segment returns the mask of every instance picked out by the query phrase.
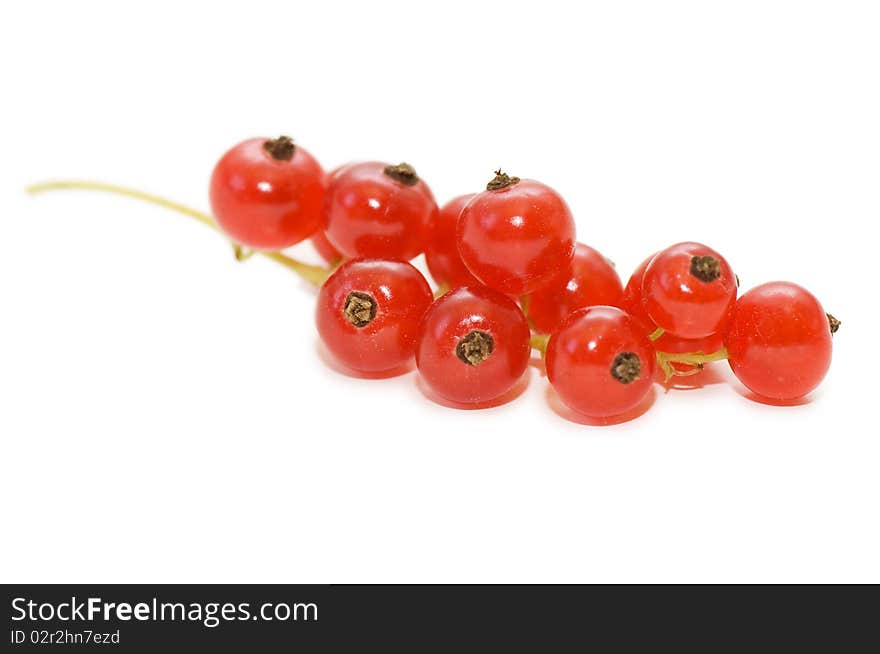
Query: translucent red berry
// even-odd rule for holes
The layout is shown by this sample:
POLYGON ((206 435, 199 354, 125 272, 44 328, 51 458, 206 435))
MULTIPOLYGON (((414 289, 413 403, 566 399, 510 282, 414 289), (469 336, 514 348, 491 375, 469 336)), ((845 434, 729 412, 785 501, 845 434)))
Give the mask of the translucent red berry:
POLYGON ((644 274, 647 268, 657 253, 654 253, 639 264, 630 277, 624 289, 620 307, 635 317, 645 322, 650 328, 650 332, 654 331, 656 327, 648 315, 645 307, 643 291, 643 284, 644 274))
POLYGON ((432 224, 438 213, 437 205, 429 188, 409 164, 390 165, 378 162, 347 164, 331 177, 324 208, 326 235, 335 248, 347 258, 361 257, 409 260, 421 253, 426 246, 432 224))
POLYGON ((342 255, 328 240, 325 233, 319 230, 310 239, 313 247, 317 252, 327 263, 334 264, 342 260, 342 255))
MULTIPOLYGON (((653 334, 657 328, 647 313, 642 292, 642 284, 645 271, 656 254, 646 259, 636 268, 625 287, 620 307, 642 323, 645 334, 653 334)), ((670 353, 700 353, 709 354, 719 351, 723 347, 722 334, 717 332, 701 338, 689 339, 679 337, 669 332, 664 332, 653 341, 655 350, 670 353)), ((698 373, 701 368, 673 363, 673 368, 682 372, 694 371, 698 373)))
POLYGON ((343 365, 355 371, 367 373, 385 372, 397 369, 409 362, 413 357, 421 318, 433 300, 432 291, 421 273, 409 263, 396 261, 359 259, 347 262, 332 274, 319 291, 316 312, 317 329, 325 345, 343 365))
POLYGON ((276 139, 256 138, 244 141, 227 152, 215 166, 210 183, 210 202, 218 225, 235 243, 259 250, 280 250, 310 237, 321 225, 326 176, 317 161, 303 148, 285 136, 276 139))
POLYGON ((561 196, 551 188, 539 182, 512 177, 499 172, 487 186, 487 190, 476 195, 463 209, 457 228, 457 240, 459 252, 466 266, 482 283, 509 295, 522 295, 537 291, 564 273, 573 258, 575 239, 575 226, 570 210, 561 196))
POLYGON ((623 414, 637 407, 651 389, 655 367, 655 350, 638 322, 625 312, 615 307, 596 306, 579 310, 569 316, 549 340, 546 352, 546 364, 549 381, 563 402, 575 411, 591 417, 606 418, 623 414))
POLYGON ((500 397, 512 388, 525 372, 531 355, 530 332, 527 322, 519 307, 507 296, 497 291, 481 286, 466 286, 451 291, 436 301, 426 313, 422 323, 416 355, 417 366, 424 382, 438 395, 452 402, 477 406, 500 397))
POLYGON ((623 286, 613 264, 598 251, 582 243, 578 243, 570 267, 563 276, 542 289, 530 295, 527 301, 527 311, 529 320, 536 331, 547 334, 551 333, 558 328, 569 314, 578 309, 596 305, 620 306, 623 294, 623 286))
POLYGON ((658 253, 651 261, 644 272, 642 287, 644 307, 654 324, 675 336, 688 339, 705 337, 720 331, 728 318, 736 298, 737 288, 736 278, 728 262, 715 251, 700 243, 687 242, 674 245, 658 253))
POLYGON ((754 288, 739 298, 724 337, 729 363, 736 376, 745 386, 758 395, 775 400, 794 400, 807 394, 819 385, 829 368, 832 354, 832 329, 836 330, 839 323, 827 314, 817 299, 807 290, 795 284, 786 282, 770 282, 754 288))
POLYGON ((459 286, 479 283, 466 267, 460 257, 456 240, 456 226, 462 210, 474 195, 469 194, 456 197, 441 208, 432 229, 432 234, 425 251, 426 263, 433 278, 438 284, 454 288, 459 286))

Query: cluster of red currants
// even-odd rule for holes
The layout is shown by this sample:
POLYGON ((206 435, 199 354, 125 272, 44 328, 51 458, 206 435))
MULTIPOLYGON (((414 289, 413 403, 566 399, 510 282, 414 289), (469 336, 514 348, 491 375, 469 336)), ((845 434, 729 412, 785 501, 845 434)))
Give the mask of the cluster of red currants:
POLYGON ((211 202, 218 224, 235 242, 251 248, 278 250, 310 237, 325 260, 340 264, 320 288, 316 318, 318 332, 329 350, 347 367, 366 374, 401 370, 413 357, 426 384, 444 399, 464 405, 481 406, 508 392, 524 374, 534 346, 544 353, 548 380, 568 407, 591 417, 611 417, 634 409, 649 392, 657 370, 666 378, 699 373, 707 362, 725 358, 741 382, 759 396, 788 401, 810 392, 823 379, 831 360, 831 335, 838 325, 808 291, 794 284, 778 282, 759 286, 737 299, 738 280, 727 261, 717 252, 699 243, 679 243, 646 258, 624 288, 611 262, 593 248, 575 241, 575 224, 565 200, 548 185, 498 172, 482 192, 460 196, 439 209, 429 188, 409 164, 353 163, 325 175, 311 154, 284 136, 275 140, 251 139, 236 146, 219 161, 211 181, 211 202), (431 274, 444 292, 435 300, 427 280, 408 261, 424 251, 431 274))
MULTIPOLYGON (((543 355, 548 379, 561 400, 574 411, 593 418, 621 417, 639 407, 656 381, 697 374, 710 362, 726 359, 737 378, 757 396, 783 402, 798 399, 818 386, 830 365, 832 335, 840 325, 806 289, 788 282, 763 284, 737 298, 739 281, 725 258, 707 246, 693 242, 677 243, 646 258, 624 287, 612 263, 593 248, 575 241, 575 224, 568 206, 560 195, 546 184, 497 172, 482 192, 458 197, 439 209, 429 188, 409 164, 350 163, 327 174, 304 148, 285 137, 248 139, 229 150, 215 166, 209 189, 215 222, 237 246, 278 259, 320 285, 315 322, 322 341, 344 367, 367 375, 387 375, 404 370, 414 357, 421 378, 434 393, 455 406, 482 407, 509 393, 523 376, 536 348, 543 355), (296 262, 278 251, 309 238, 331 268, 317 270, 296 262), (425 278, 409 261, 424 252, 429 271, 440 288, 437 299, 425 278)), ((32 188, 93 188, 113 190, 168 206, 210 223, 210 217, 140 192, 89 183, 55 183, 32 188)))

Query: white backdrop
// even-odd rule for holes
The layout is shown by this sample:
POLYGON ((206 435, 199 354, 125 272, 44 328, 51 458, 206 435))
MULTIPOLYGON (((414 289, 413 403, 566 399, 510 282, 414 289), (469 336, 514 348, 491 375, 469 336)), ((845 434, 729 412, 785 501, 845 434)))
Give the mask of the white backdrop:
POLYGON ((0 581, 381 582, 880 581, 876 413, 876 224, 880 210, 880 16, 875 2, 476 3, 472 2, 14 3, 0 25, 3 97, 0 127, 0 489, 0 581), (124 199, 81 193, 28 198, 21 189, 35 180, 76 177, 134 185, 207 209, 207 180, 218 155, 244 137, 290 133, 328 168, 355 158, 412 162, 442 201, 483 186, 496 167, 547 182, 564 194, 576 215, 580 238, 616 261, 623 277, 646 255, 677 240, 701 240, 725 254, 747 287, 778 278, 808 286, 841 321, 830 375, 807 404, 780 408, 749 402, 722 362, 701 390, 658 392, 652 409, 635 421, 607 428, 578 424, 554 412, 545 381, 533 367, 526 392, 509 404, 481 412, 450 410, 425 399, 412 374, 370 382, 338 375, 323 359, 312 319, 314 292, 269 261, 235 262, 223 239, 185 218, 124 199))

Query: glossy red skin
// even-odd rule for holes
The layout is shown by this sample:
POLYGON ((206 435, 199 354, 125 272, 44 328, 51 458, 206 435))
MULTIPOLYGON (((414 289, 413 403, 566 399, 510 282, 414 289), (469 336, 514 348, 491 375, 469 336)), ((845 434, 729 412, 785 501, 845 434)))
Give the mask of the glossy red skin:
MULTIPOLYGON (((656 253, 643 261, 632 274, 624 290, 622 299, 619 306, 643 324, 643 328, 646 334, 650 336, 657 328, 646 311, 642 294, 642 282, 645 271, 656 253)), ((655 350, 673 353, 692 353, 701 352, 707 354, 720 350, 723 346, 722 334, 717 332, 701 338, 693 339, 680 338, 666 331, 653 342, 655 350)), ((686 371, 692 367, 672 365, 686 371)))
POLYGON ((689 242, 674 245, 658 253, 644 271, 642 290, 644 306, 653 323, 675 336, 688 339, 702 338, 723 330, 735 302, 737 291, 736 278, 729 264, 720 254, 705 245, 689 242), (712 256, 720 262, 720 277, 709 282, 702 281, 690 273, 691 259, 695 256, 712 256))
POLYGON ((359 259, 346 262, 332 274, 319 291, 316 310, 316 323, 319 334, 326 346, 342 364, 357 372, 372 373, 391 371, 408 363, 413 357, 421 318, 433 301, 431 288, 421 273, 408 262, 359 259), (353 291, 360 291, 373 297, 377 304, 376 316, 371 322, 360 328, 354 326, 345 316, 344 310, 347 297, 353 291))
POLYGON ((321 257, 328 263, 335 264, 343 258, 341 254, 329 241, 323 231, 317 231, 311 238, 312 245, 321 257))
POLYGON ((430 229, 438 213, 437 204, 427 184, 421 178, 414 186, 408 186, 383 173, 388 164, 378 162, 350 163, 343 167, 331 178, 324 206, 324 215, 327 237, 334 247, 347 258, 361 257, 409 260, 423 252, 430 234, 430 229))
POLYGON ((561 279, 532 294, 528 301, 528 317, 536 331, 547 334, 554 332, 574 310, 596 305, 620 306, 623 295, 623 285, 612 263, 596 250, 582 243, 577 243, 571 267, 561 279))
POLYGON ((460 255, 467 268, 484 284, 509 295, 517 296, 532 293, 542 288, 564 273, 571 261, 574 253, 575 235, 574 220, 566 203, 557 192, 540 182, 524 179, 515 184, 499 190, 487 190, 476 195, 464 208, 459 219, 456 236, 460 255))
POLYGON ((253 138, 240 143, 227 152, 215 166, 210 183, 210 203, 219 227, 236 243, 258 250, 280 250, 306 239, 321 227, 322 209, 326 187, 324 172, 316 160, 303 148, 297 145, 290 161, 277 161, 263 147, 268 138, 253 138))
POLYGON ((758 395, 775 400, 794 400, 806 395, 818 386, 826 374, 830 365, 832 352, 832 340, 827 315, 818 300, 806 289, 790 282, 770 282, 754 288, 739 298, 724 338, 729 354, 728 361, 735 375, 745 386, 758 395))
MULTIPOLYGON (((342 254, 330 242, 322 228, 310 238, 313 247, 322 258, 329 264, 335 264, 343 259, 342 254)), ((344 164, 327 173, 326 178, 326 183, 328 187, 333 179, 351 164, 344 164)))
POLYGON ((654 253, 643 261, 635 270, 630 277, 624 289, 620 307, 636 317, 644 320, 652 327, 651 331, 657 328, 650 319, 644 306, 644 299, 642 291, 642 284, 645 271, 653 259, 658 253, 654 253))
POLYGON ((563 402, 573 410, 591 417, 602 418, 617 416, 635 408, 651 389, 655 368, 654 348, 637 321, 617 307, 594 306, 579 310, 569 316, 557 332, 552 335, 548 343, 545 359, 549 381, 563 402), (612 376, 611 369, 617 354, 630 351, 638 356, 642 366, 639 378, 628 384, 621 383, 612 376))
POLYGON ((479 405, 500 397, 512 388, 525 372, 531 356, 530 331, 525 317, 516 303, 504 294, 480 285, 460 287, 439 298, 426 313, 422 322, 416 356, 417 365, 422 379, 432 390, 445 399, 462 404, 479 405), (478 365, 472 366, 460 360, 456 354, 457 343, 473 331, 486 332, 492 336, 494 347, 492 354, 478 365))
POLYGON ((456 229, 458 220, 464 206, 473 198, 475 194, 467 194, 455 198, 441 208, 432 230, 432 235, 425 250, 426 263, 433 278, 438 284, 454 288, 465 285, 479 284, 478 280, 472 275, 463 262, 459 254, 456 239, 456 229))

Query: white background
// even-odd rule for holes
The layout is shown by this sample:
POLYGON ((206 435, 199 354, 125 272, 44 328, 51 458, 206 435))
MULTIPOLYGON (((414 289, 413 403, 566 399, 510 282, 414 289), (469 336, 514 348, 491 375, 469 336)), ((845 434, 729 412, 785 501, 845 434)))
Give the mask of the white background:
POLYGON ((880 581, 878 507, 876 223, 880 214, 880 18, 875 2, 534 2, 80 3, 13 2, 0 23, 2 102, 0 129, 0 577, 3 581, 500 582, 836 582, 880 581), (340 376, 322 358, 312 318, 314 292, 268 260, 237 264, 221 237, 179 215, 124 199, 76 192, 28 199, 21 189, 35 180, 75 177, 134 185, 206 209, 210 168, 226 148, 248 136, 290 133, 328 168, 355 158, 412 162, 441 200, 482 187, 495 167, 550 183, 568 198, 581 238, 615 260, 624 277, 647 254, 679 240, 700 240, 724 252, 747 287, 778 278, 808 286, 842 322, 830 375, 807 404, 779 408, 748 401, 722 362, 701 390, 658 392, 652 409, 633 422, 606 427, 577 424, 558 414, 538 369, 530 368, 529 388, 510 404, 479 412, 448 409, 426 399, 412 374, 379 382, 340 376))

